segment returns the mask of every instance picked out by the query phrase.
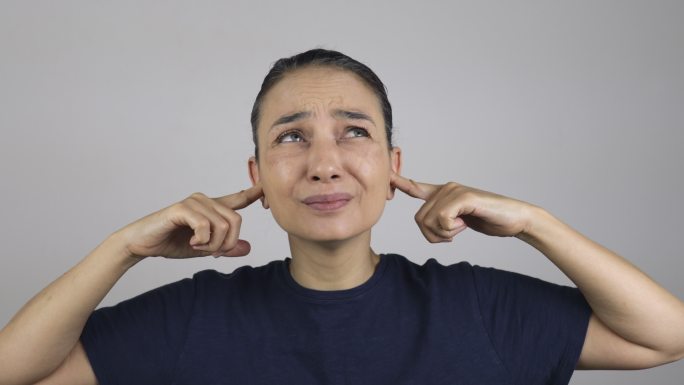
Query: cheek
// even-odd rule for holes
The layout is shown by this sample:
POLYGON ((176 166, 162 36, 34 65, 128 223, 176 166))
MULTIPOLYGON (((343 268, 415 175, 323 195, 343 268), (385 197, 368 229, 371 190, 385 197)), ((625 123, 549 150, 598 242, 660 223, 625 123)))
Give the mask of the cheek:
POLYGON ((265 159, 265 165, 261 171, 261 179, 264 190, 265 197, 271 202, 276 202, 278 197, 281 197, 292 188, 293 182, 296 176, 297 167, 291 159, 280 157, 274 157, 270 156, 265 159))
POLYGON ((357 178, 369 192, 385 193, 389 179, 389 155, 385 149, 374 146, 371 148, 367 148, 353 155, 348 157, 350 170, 354 170, 357 178))

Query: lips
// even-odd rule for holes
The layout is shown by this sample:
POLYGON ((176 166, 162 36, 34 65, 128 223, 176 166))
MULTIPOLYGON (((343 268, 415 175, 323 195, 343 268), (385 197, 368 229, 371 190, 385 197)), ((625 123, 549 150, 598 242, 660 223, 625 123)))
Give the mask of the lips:
POLYGON ((352 195, 345 193, 335 193, 331 194, 312 195, 302 200, 302 202, 311 208, 321 211, 327 211, 334 210, 340 208, 344 206, 353 198, 352 195))

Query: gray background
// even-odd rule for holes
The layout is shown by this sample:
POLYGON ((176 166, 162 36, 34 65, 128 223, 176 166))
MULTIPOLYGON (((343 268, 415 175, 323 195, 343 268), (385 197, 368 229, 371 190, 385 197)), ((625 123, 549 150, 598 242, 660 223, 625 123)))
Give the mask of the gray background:
MULTIPOLYGON (((684 295, 680 242, 684 212, 682 170, 684 87, 684 1, 547 1, 341 2, 299 1, 280 2, 216 1, 0 1, 0 199, 0 324, 5 324, 30 297, 74 264, 112 232, 134 220, 200 191, 212 196, 228 194, 249 186, 245 162, 252 152, 248 115, 261 80, 274 60, 317 46, 340 50, 370 65, 388 86, 395 113, 396 141, 404 150, 404 174, 420 181, 442 183, 451 180, 541 205, 589 237, 630 259, 681 299, 684 295)), ((428 245, 412 220, 420 202, 400 194, 388 207, 374 231, 374 248, 379 252, 399 252, 419 263, 433 256, 446 265, 461 260, 517 271, 562 284, 570 282, 536 250, 515 239, 491 238, 468 229, 449 245, 428 245)), ((260 265, 289 255, 285 236, 267 211, 256 205, 243 210, 243 237, 253 244, 253 254, 242 259, 147 260, 130 271, 104 300, 105 306, 206 268, 230 271, 243 264, 260 265)), ((675 384, 684 373, 684 362, 638 372, 577 372, 572 384, 675 384)))

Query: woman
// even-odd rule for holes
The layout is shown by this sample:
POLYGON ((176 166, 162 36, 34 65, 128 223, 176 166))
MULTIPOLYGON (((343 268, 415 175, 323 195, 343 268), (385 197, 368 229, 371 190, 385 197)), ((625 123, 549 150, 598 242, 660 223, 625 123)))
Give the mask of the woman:
POLYGON ((646 368, 677 360, 684 356, 684 304, 619 256, 589 240, 538 206, 454 183, 438 185, 417 182, 401 176, 401 151, 391 143, 391 108, 381 82, 366 66, 336 51, 313 50, 277 62, 265 79, 251 114, 256 151, 247 164, 253 187, 214 200, 198 193, 116 231, 72 269, 47 287, 21 309, 0 334, 0 384, 111 384, 115 383, 168 384, 234 383, 513 384, 567 383, 575 368, 646 368), (378 255, 370 248, 371 230, 397 189, 425 202, 414 218, 428 242, 448 242, 467 227, 488 235, 516 237, 539 249, 577 285, 578 289, 558 286, 521 275, 459 263, 445 267, 432 259, 421 267, 398 255, 378 255), (208 270, 111 307, 92 312, 124 272, 149 256, 176 258, 207 256, 244 256, 251 250, 248 242, 238 239, 241 219, 237 211, 260 199, 288 235, 292 257, 255 268, 247 266, 227 275, 208 270))

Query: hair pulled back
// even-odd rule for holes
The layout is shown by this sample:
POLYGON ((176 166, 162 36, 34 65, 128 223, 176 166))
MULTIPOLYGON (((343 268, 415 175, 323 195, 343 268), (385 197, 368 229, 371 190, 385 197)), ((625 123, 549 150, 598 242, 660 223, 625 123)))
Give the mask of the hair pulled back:
POLYGON ((268 91, 289 73, 295 70, 311 66, 328 67, 349 71, 358 76, 374 93, 378 98, 384 119, 388 148, 392 148, 392 108, 387 96, 386 88, 377 75, 366 65, 346 55, 336 51, 317 48, 303 52, 287 58, 282 58, 275 62, 263 81, 252 108, 251 117, 252 134, 255 147, 255 156, 258 160, 258 141, 257 132, 263 100, 268 91))

